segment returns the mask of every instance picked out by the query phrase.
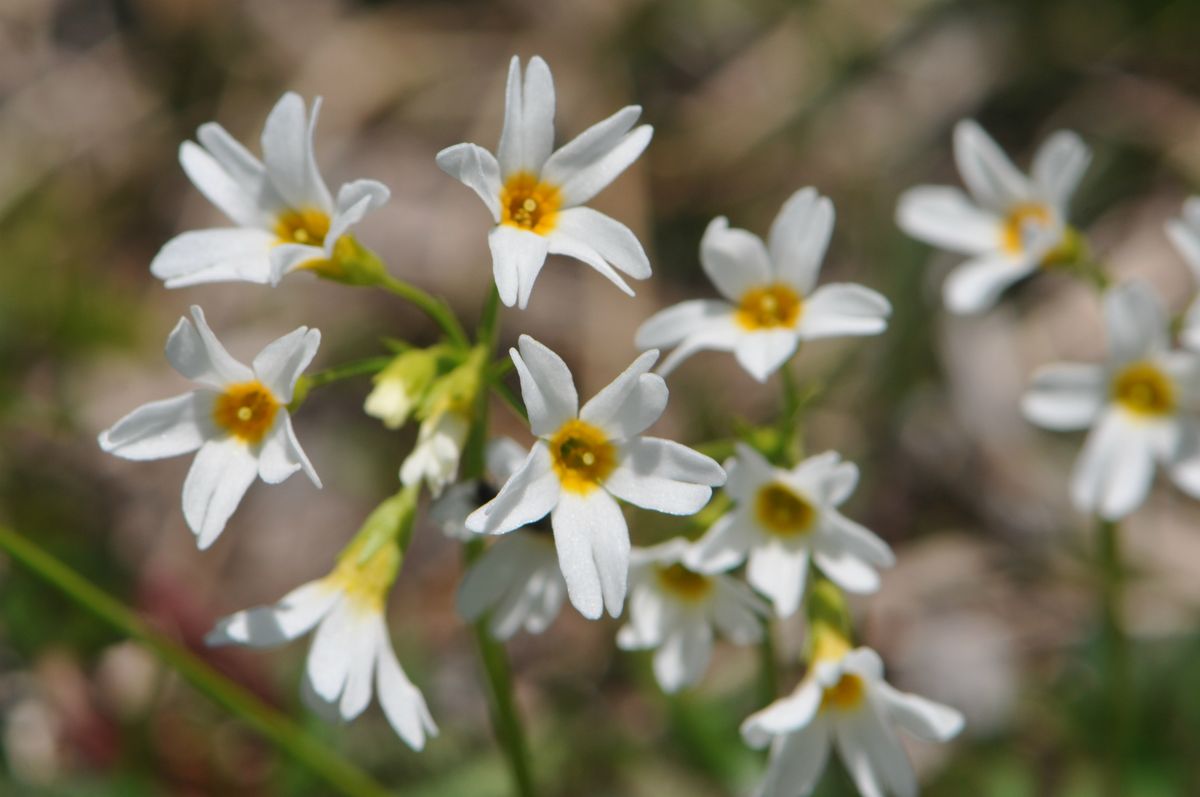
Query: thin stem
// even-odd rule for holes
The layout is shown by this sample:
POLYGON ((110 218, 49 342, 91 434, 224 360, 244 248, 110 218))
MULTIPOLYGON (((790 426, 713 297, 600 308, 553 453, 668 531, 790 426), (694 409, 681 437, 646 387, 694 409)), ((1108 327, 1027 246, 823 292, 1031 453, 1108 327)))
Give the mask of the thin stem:
POLYGON ((769 618, 763 619, 762 637, 760 643, 760 667, 759 682, 760 694, 759 705, 764 706, 773 703, 778 695, 779 671, 773 636, 772 624, 769 618))
POLYGON ((376 356, 335 366, 307 375, 309 389, 345 379, 365 375, 372 375, 382 370, 394 359, 390 356, 376 356))
POLYGON ((491 381, 491 388, 504 402, 513 412, 523 420, 528 420, 527 411, 522 403, 511 389, 506 384, 499 380, 491 381))
POLYGON ((433 320, 452 342, 464 346, 468 344, 468 338, 461 324, 445 302, 420 289, 415 286, 397 279, 386 273, 378 284, 384 289, 413 304, 433 320))
POLYGON ((1129 642, 1121 615, 1121 607, 1125 576, 1120 545, 1120 528, 1116 522, 1100 520, 1098 527, 1097 553, 1101 592, 1101 636, 1105 689, 1108 705, 1105 736, 1109 744, 1107 759, 1111 772, 1106 781, 1106 793, 1115 796, 1124 794, 1124 777, 1128 760, 1133 701, 1133 690, 1129 642))
POLYGON ((162 661, 177 672, 201 692, 261 734, 291 758, 317 775, 338 792, 349 797, 385 797, 390 793, 363 771, 307 734, 284 715, 214 669, 178 643, 152 628, 131 610, 98 588, 82 576, 26 538, 0 525, 0 547, 29 571, 114 628, 145 645, 162 661))
POLYGON ((786 466, 795 465, 800 453, 800 444, 798 436, 799 417, 802 406, 802 398, 793 369, 794 355, 783 364, 780 371, 782 394, 782 408, 779 426, 779 445, 778 456, 786 466))

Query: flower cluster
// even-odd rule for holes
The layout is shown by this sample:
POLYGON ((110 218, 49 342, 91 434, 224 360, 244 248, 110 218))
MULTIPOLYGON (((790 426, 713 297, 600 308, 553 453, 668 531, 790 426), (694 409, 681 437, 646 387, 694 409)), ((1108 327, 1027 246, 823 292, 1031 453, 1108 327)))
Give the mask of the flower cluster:
MULTIPOLYGON (((756 383, 777 375, 786 386, 801 341, 884 333, 892 306, 870 287, 818 280, 834 226, 833 203, 807 187, 786 200, 764 240, 718 216, 699 241, 699 265, 722 298, 688 300, 650 317, 633 336, 641 355, 584 403, 565 359, 526 333, 502 360, 495 357, 497 302, 524 309, 549 254, 580 259, 631 295, 625 278, 648 279, 651 262, 631 229, 585 204, 636 161, 653 137, 637 106, 627 106, 555 150, 555 92, 549 67, 538 57, 509 68, 504 121, 496 154, 465 142, 438 152, 436 163, 480 196, 492 217, 488 237, 495 291, 473 341, 445 304, 393 276, 350 229, 389 198, 387 188, 369 179, 346 183, 333 199, 317 168, 312 141, 319 106, 286 93, 266 119, 261 162, 213 122, 180 150, 180 161, 197 188, 238 226, 182 234, 165 245, 150 268, 170 288, 228 280, 274 285, 295 270, 348 285, 380 288, 409 301, 438 323, 445 338, 425 349, 398 343, 387 356, 306 375, 321 334, 304 326, 263 348, 248 368, 223 349, 197 306, 167 338, 167 359, 197 390, 138 408, 99 436, 104 450, 132 460, 198 453, 183 486, 183 515, 202 549, 214 543, 255 478, 276 484, 300 469, 321 486, 298 442, 291 418, 310 391, 348 375, 374 375, 363 410, 391 431, 417 421, 415 445, 399 465, 398 490, 368 517, 325 576, 296 588, 273 605, 239 611, 218 622, 209 644, 280 645, 313 631, 302 692, 318 713, 351 721, 376 697, 397 734, 416 750, 438 731, 424 698, 399 665, 385 619, 386 600, 401 571, 426 488, 433 500, 429 515, 470 553, 457 601, 460 614, 497 639, 549 630, 567 599, 583 618, 626 617, 614 640, 621 649, 653 651, 653 673, 668 693, 698 684, 711 664, 716 635, 740 646, 758 644, 777 622, 807 621, 807 672, 794 691, 748 718, 741 729, 749 745, 773 747, 763 794, 809 794, 835 745, 863 795, 912 794, 917 780, 892 729, 939 741, 955 736, 963 722, 957 711, 896 690, 883 680, 879 654, 855 645, 845 593, 872 594, 895 557, 887 543, 841 511, 859 483, 859 468, 832 451, 803 458, 792 405, 779 426, 764 427, 724 450, 724 465, 699 450, 648 434, 669 403, 668 374, 701 349, 729 352, 756 383), (633 546, 625 508, 695 518, 689 535, 633 546), (531 443, 486 438, 490 394, 506 398, 528 421, 531 443), (503 378, 511 364, 520 386, 520 403, 503 378), (659 348, 674 349, 659 365, 659 348)), ((954 189, 917 188, 901 201, 900 220, 914 234, 975 255, 946 290, 956 310, 981 310, 1008 284, 1039 266, 1075 259, 1083 246, 1065 220, 1065 203, 1088 159, 1075 137, 1062 133, 1039 155, 1032 181, 1020 176, 978 127, 964 123, 956 136, 961 167, 978 207, 954 189)), ((1200 483, 1182 452, 1189 437, 1185 359, 1166 350, 1162 320, 1137 292, 1113 296, 1118 353, 1108 368, 1047 373, 1029 404, 1031 414, 1060 427, 1097 423, 1079 491, 1094 497, 1126 462, 1112 452, 1128 444, 1171 465, 1180 484, 1200 483)), ((1175 232, 1198 255, 1200 226, 1194 218, 1175 232)))

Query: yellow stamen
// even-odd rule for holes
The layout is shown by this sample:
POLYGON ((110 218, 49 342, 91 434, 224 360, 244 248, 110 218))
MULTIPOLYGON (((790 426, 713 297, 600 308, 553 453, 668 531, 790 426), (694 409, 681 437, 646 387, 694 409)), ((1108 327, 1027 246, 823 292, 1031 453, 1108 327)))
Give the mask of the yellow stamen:
POLYGON ((787 537, 805 534, 811 531, 817 512, 807 500, 782 483, 774 482, 761 488, 756 495, 754 509, 756 518, 765 529, 778 536, 787 537))
POLYGON ((1171 414, 1175 407, 1175 390, 1171 379, 1157 366, 1148 362, 1137 362, 1125 367, 1114 377, 1112 384, 1112 395, 1114 400, 1124 408, 1139 415, 1155 417, 1171 414))
POLYGON ((821 712, 832 709, 842 711, 853 710, 861 705, 865 696, 865 685, 861 677, 850 673, 842 674, 838 682, 832 686, 824 689, 820 707, 821 712))
POLYGON ((549 441, 553 466, 562 486, 565 490, 579 494, 588 494, 604 481, 616 465, 616 449, 602 430, 581 420, 573 419, 563 424, 549 441))
POLYGON ((661 587, 666 591, 685 601, 692 602, 697 602, 708 596, 713 587, 713 578, 706 576, 690 570, 678 563, 665 567, 659 567, 656 574, 661 587))
POLYGON ((741 298, 735 316, 740 326, 749 330, 769 329, 783 327, 794 327, 800 316, 803 308, 803 301, 799 294, 789 286, 781 282, 749 289, 741 298))
POLYGON ((270 428, 281 405, 267 387, 257 381, 229 385, 217 398, 213 410, 213 417, 216 424, 244 442, 253 444, 260 442, 270 428))
POLYGON ((507 225, 545 235, 555 228, 558 212, 562 205, 562 198, 558 187, 548 183, 540 182, 538 177, 528 172, 520 172, 510 176, 501 190, 500 198, 501 210, 501 223, 507 225))
POLYGON ((324 211, 309 209, 295 210, 289 209, 279 214, 276 221, 275 231, 280 243, 294 243, 322 247, 330 226, 330 217, 324 211))

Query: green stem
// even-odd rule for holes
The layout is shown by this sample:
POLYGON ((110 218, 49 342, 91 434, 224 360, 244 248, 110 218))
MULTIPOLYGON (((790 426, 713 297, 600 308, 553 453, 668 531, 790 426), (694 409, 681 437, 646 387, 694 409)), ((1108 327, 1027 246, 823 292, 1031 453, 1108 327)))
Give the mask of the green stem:
POLYGON ((317 775, 338 792, 349 797, 385 797, 390 793, 363 771, 307 734, 284 715, 224 676, 178 643, 152 628, 131 610, 98 588, 79 574, 26 538, 0 525, 0 548, 32 573, 114 628, 145 645, 162 661, 177 672, 201 692, 262 735, 297 762, 317 775))
POLYGON ((415 286, 397 279, 388 274, 384 274, 378 284, 384 289, 413 304, 433 320, 453 343, 465 346, 470 342, 461 324, 445 302, 420 289, 415 286))
POLYGON ((1106 793, 1115 796, 1125 794, 1124 780, 1128 758, 1134 693, 1133 689, 1129 643, 1121 615, 1122 596, 1125 578, 1120 545, 1120 529, 1118 523, 1101 520, 1098 527, 1098 563, 1101 588, 1101 638, 1104 671, 1105 691, 1108 703, 1105 734, 1109 747, 1106 757, 1111 774, 1106 780, 1106 793))
POLYGON ((310 389, 344 379, 359 376, 375 374, 382 370, 395 358, 391 356, 376 356, 332 367, 307 375, 308 382, 307 387, 310 389))
POLYGON ((802 398, 793 368, 794 355, 783 364, 780 371, 782 394, 782 408, 779 426, 779 450, 776 455, 788 467, 795 465, 800 456, 800 444, 798 432, 800 411, 802 407, 802 398))
POLYGON ((508 386, 508 385, 498 380, 491 381, 491 388, 504 402, 513 412, 523 420, 528 421, 527 411, 520 400, 508 386))
POLYGON ((760 668, 759 683, 760 693, 759 706, 766 706, 774 702, 778 695, 779 676, 777 659, 770 618, 764 618, 763 623, 762 638, 760 642, 760 668))

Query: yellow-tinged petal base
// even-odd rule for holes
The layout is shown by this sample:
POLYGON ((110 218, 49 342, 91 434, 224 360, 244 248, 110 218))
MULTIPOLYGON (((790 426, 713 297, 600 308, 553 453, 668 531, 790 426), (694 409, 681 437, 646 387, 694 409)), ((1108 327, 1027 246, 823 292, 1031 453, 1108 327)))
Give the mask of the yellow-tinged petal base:
POLYGON ((564 423, 548 441, 554 469, 564 490, 585 496, 601 485, 616 466, 616 448, 601 429, 578 419, 572 419, 564 423))
POLYGON ((779 482, 773 482, 761 488, 756 495, 754 503, 754 514, 760 525, 769 532, 779 537, 792 537, 809 533, 812 529, 816 516, 816 510, 807 500, 785 485, 779 482))
POLYGON ((757 330, 795 327, 803 310, 803 299, 794 289, 784 283, 774 283, 749 289, 742 297, 735 313, 735 319, 742 328, 753 331, 757 330))
POLYGON ((1159 417, 1171 414, 1176 406, 1175 390, 1172 380, 1157 366, 1148 362, 1135 362, 1117 373, 1112 382, 1112 396, 1114 401, 1125 409, 1137 415, 1149 417, 1159 417))
POLYGON ((558 212, 562 206, 561 192, 557 186, 540 180, 537 175, 527 172, 518 172, 509 177, 500 192, 501 223, 543 235, 552 231, 556 225, 558 212))

